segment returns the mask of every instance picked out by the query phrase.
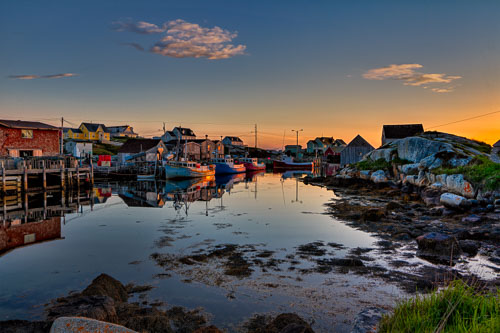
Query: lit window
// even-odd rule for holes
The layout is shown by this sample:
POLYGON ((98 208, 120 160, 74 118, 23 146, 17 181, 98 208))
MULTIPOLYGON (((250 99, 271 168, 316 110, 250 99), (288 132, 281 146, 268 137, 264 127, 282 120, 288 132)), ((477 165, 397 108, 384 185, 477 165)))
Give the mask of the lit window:
POLYGON ((33 137, 33 130, 25 130, 23 129, 21 133, 22 134, 22 138, 32 139, 33 137))

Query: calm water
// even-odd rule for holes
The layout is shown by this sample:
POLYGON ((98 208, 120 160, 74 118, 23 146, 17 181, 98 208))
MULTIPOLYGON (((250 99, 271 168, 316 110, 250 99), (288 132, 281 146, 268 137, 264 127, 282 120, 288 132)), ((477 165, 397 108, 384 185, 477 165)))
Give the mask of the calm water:
POLYGON ((29 198, 28 212, 23 209, 11 212, 0 237, 5 237, 6 230, 40 224, 39 229, 26 232, 18 245, 29 244, 13 248, 0 255, 0 319, 35 319, 43 316, 43 306, 48 300, 85 288, 99 273, 106 273, 125 283, 149 284, 155 287, 144 296, 147 301, 163 301, 166 307, 178 305, 190 308, 201 307, 211 315, 213 324, 230 329, 255 313, 293 311, 314 322, 318 331, 336 330, 347 331, 356 312, 369 305, 389 305, 403 293, 397 287, 384 282, 347 273, 304 273, 299 270, 311 267, 313 261, 297 256, 297 246, 316 241, 324 241, 327 257, 344 257, 352 247, 375 247, 376 238, 364 232, 356 230, 325 214, 325 205, 336 194, 323 188, 305 185, 292 174, 262 174, 242 175, 203 182, 135 183, 97 184, 92 192, 64 199, 65 206, 78 207, 78 211, 36 223, 45 217, 56 216, 62 202, 61 193, 48 195, 45 211, 43 196, 29 198), (238 244, 250 260, 263 250, 274 251, 271 258, 275 260, 268 267, 253 265, 252 276, 241 278, 224 275, 221 263, 216 261, 198 266, 160 267, 151 255, 155 253, 176 256, 187 255, 228 243, 238 244), (344 249, 325 246, 329 242, 342 244, 344 249))

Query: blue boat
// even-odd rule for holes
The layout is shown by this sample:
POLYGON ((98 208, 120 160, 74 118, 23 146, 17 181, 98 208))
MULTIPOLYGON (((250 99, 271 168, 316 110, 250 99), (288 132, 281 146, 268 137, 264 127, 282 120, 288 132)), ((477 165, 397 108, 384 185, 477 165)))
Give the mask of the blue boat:
POLYGON ((215 173, 216 175, 227 174, 233 174, 242 173, 246 172, 246 167, 242 164, 235 164, 233 159, 229 156, 224 157, 226 158, 216 158, 211 160, 211 163, 215 164, 215 173))

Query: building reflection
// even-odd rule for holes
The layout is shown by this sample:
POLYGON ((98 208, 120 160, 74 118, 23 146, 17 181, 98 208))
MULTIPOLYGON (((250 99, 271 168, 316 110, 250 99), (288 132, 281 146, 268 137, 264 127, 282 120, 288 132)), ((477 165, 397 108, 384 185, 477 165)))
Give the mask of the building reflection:
POLYGON ((76 191, 67 192, 63 191, 28 193, 24 195, 4 196, 0 199, 2 203, 2 217, 0 227, 0 255, 6 252, 22 246, 26 246, 38 243, 52 240, 61 239, 61 224, 64 220, 66 214, 76 212, 85 205, 93 206, 94 191, 90 190, 77 192, 76 191))
MULTIPOLYGON (((164 182, 152 181, 102 184, 96 184, 93 188, 83 191, 48 191, 21 195, 0 197, 1 208, 0 235, 0 255, 19 247, 31 245, 42 242, 61 239, 61 224, 71 221, 65 218, 67 214, 76 213, 83 213, 84 207, 89 206, 91 210, 97 205, 106 203, 113 195, 117 195, 127 206, 132 207, 155 208, 170 207, 180 213, 188 214, 190 204, 196 201, 205 202, 207 216, 209 210, 208 203, 216 199, 216 206, 210 211, 214 213, 225 209, 223 197, 231 194, 236 184, 244 182, 247 190, 251 189, 257 199, 257 180, 264 172, 252 173, 231 175, 227 176, 164 182)), ((70 218, 78 218, 79 214, 70 218)))

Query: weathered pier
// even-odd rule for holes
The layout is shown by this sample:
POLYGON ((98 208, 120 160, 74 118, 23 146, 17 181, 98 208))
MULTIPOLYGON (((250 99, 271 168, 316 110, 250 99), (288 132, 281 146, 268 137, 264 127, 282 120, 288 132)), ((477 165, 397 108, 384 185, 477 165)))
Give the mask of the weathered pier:
POLYGON ((92 185, 94 180, 93 169, 92 163, 88 166, 80 166, 76 159, 68 157, 35 157, 37 158, 15 159, 4 159, 0 160, 0 195, 12 195, 12 193, 24 193, 57 189, 78 188, 92 185))

